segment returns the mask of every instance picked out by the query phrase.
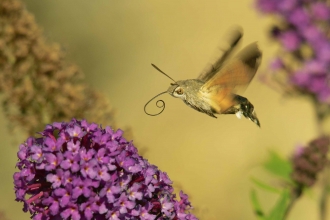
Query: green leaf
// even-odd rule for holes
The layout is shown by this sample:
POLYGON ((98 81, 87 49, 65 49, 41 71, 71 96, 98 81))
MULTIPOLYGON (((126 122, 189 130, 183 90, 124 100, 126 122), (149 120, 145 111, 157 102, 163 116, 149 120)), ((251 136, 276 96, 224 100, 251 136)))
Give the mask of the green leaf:
POLYGON ((257 196, 257 192, 255 190, 251 190, 250 197, 254 211, 254 212, 257 216, 259 220, 266 220, 264 213, 262 210, 259 200, 257 196))
POLYGON ((272 151, 270 151, 269 154, 269 158, 263 165, 265 169, 274 174, 281 177, 290 182, 292 181, 290 177, 291 171, 292 173, 292 168, 291 163, 283 158, 280 157, 276 152, 272 151))
POLYGON ((269 214, 267 220, 279 220, 284 219, 287 208, 289 204, 290 199, 290 195, 289 190, 283 190, 283 191, 275 206, 273 208, 269 214))
POLYGON ((279 194, 283 191, 279 189, 267 184, 268 183, 263 182, 260 180, 253 177, 251 177, 251 181, 260 188, 265 190, 268 191, 279 194))

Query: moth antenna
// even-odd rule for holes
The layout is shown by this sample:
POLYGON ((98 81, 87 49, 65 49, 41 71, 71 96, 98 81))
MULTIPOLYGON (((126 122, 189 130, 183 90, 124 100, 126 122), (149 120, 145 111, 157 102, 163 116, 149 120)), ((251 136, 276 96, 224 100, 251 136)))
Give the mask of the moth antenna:
POLYGON ((146 110, 147 105, 153 100, 157 97, 165 93, 167 93, 167 91, 163 92, 157 95, 151 99, 146 103, 144 107, 144 111, 147 115, 152 116, 156 116, 160 114, 164 111, 165 107, 165 102, 162 100, 157 100, 156 105, 158 108, 162 108, 162 109, 159 113, 153 114, 148 113, 146 110))
POLYGON ((176 82, 176 81, 164 72, 157 67, 156 65, 152 64, 151 64, 154 68, 169 78, 173 81, 176 82))

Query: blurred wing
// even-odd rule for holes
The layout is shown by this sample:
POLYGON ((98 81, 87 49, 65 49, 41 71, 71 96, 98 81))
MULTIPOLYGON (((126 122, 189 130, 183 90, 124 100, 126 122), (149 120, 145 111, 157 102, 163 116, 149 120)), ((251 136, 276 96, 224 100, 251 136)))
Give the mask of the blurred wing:
POLYGON ((201 73, 198 77, 197 79, 199 79, 205 82, 207 81, 217 73, 224 62, 232 52, 240 40, 243 34, 241 28, 236 28, 229 33, 231 34, 228 34, 224 44, 218 47, 217 55, 213 62, 212 63, 208 63, 201 73))
POLYGON ((237 91, 237 87, 247 87, 250 82, 253 78, 259 66, 261 59, 262 55, 256 43, 252 43, 240 51, 238 55, 227 63, 211 78, 200 88, 203 90, 208 90, 212 87, 216 86, 217 87, 225 87, 230 88, 237 91))
POLYGON ((223 112, 235 104, 233 99, 234 97, 233 93, 244 90, 252 80, 259 66, 261 59, 262 54, 258 48, 256 43, 252 43, 246 47, 234 58, 227 63, 210 79, 200 88, 199 94, 203 99, 210 103, 213 108, 219 113, 223 112))
POLYGON ((201 90, 198 94, 199 98, 203 99, 205 101, 211 106, 214 111, 220 114, 224 112, 231 107, 235 105, 234 96, 231 89, 229 88, 224 87, 219 90, 218 89, 214 87, 214 90, 213 87, 210 91, 206 92, 201 90))

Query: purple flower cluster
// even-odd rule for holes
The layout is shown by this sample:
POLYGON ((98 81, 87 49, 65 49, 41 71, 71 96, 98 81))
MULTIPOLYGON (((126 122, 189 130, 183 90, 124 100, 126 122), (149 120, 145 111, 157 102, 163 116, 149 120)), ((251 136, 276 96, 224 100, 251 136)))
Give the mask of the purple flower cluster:
POLYGON ((299 147, 297 148, 292 160, 293 167, 292 178, 295 182, 301 186, 312 186, 316 181, 317 174, 322 171, 328 161, 326 156, 329 149, 330 142, 329 137, 321 137, 312 141, 305 147, 299 147))
POLYGON ((187 194, 180 192, 180 201, 175 200, 171 181, 165 172, 160 171, 156 166, 149 164, 147 160, 139 156, 136 148, 122 137, 123 132, 119 129, 115 132, 109 127, 102 129, 96 123, 89 124, 86 120, 73 120, 68 123, 54 123, 46 127, 39 138, 28 138, 25 143, 20 145, 18 155, 19 160, 16 165, 21 170, 13 175, 16 195, 16 200, 24 202, 24 212, 29 211, 34 220, 66 219, 79 220, 104 220, 139 219, 146 220, 161 219, 194 220, 198 218, 188 212, 191 207, 187 194))
POLYGON ((277 82, 280 81, 279 85, 287 92, 297 92, 300 94, 307 94, 315 97, 318 102, 330 104, 330 34, 330 5, 324 1, 310 0, 257 0, 257 8, 264 13, 275 15, 278 24, 271 29, 271 35, 281 44, 283 49, 270 65, 270 68, 280 74, 271 74, 270 77, 275 77, 277 82))

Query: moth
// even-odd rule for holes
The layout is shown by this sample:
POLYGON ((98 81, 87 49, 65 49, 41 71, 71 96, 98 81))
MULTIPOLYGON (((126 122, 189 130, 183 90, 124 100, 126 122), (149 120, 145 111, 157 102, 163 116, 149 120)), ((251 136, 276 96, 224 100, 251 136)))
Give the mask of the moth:
POLYGON ((162 108, 160 112, 155 114, 151 114, 146 111, 147 105, 154 99, 162 94, 167 93, 176 98, 180 98, 185 104, 194 109, 210 116, 216 118, 215 114, 235 114, 239 119, 243 116, 256 124, 260 127, 260 123, 258 119, 252 103, 246 98, 237 93, 244 91, 255 75, 261 61, 262 54, 258 47, 256 42, 250 44, 237 53, 233 58, 228 59, 241 39, 243 34, 241 29, 234 29, 231 33, 223 46, 219 48, 219 56, 211 63, 206 66, 196 79, 192 79, 176 81, 169 76, 152 63, 153 67, 173 81, 167 90, 157 95, 145 104, 144 109, 145 113, 152 116, 158 115, 164 111, 165 107, 165 103, 162 99, 156 102, 157 107, 162 108))

